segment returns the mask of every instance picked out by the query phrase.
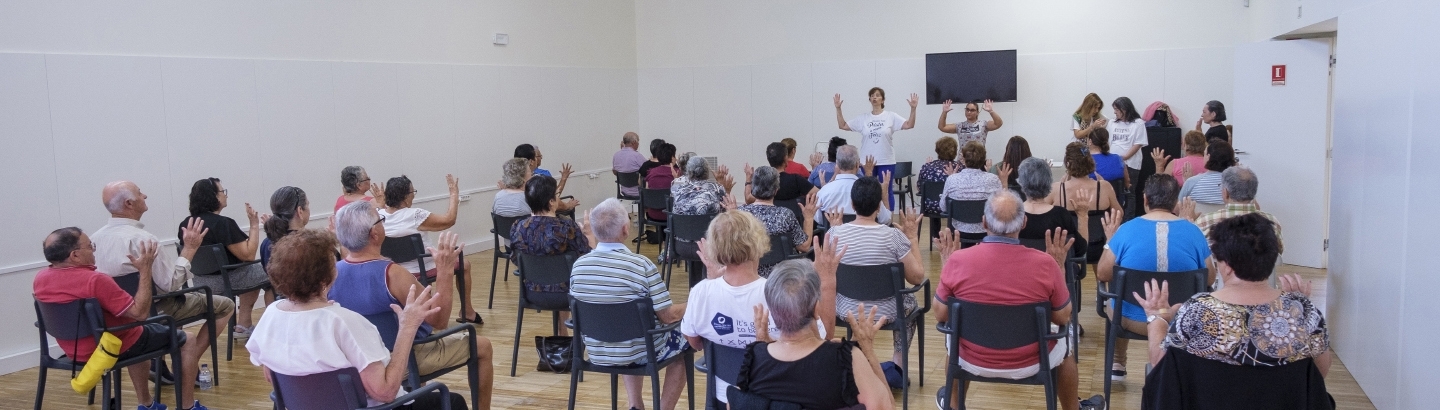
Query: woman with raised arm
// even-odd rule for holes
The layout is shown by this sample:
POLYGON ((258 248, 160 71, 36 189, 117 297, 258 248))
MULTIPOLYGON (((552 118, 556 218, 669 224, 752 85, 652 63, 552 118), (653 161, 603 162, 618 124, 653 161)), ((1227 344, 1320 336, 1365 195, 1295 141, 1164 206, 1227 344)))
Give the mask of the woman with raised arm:
MULTIPOLYGON (((917 94, 912 93, 907 101, 910 107, 910 113, 907 120, 896 113, 884 110, 885 91, 877 86, 867 92, 871 110, 863 114, 846 119, 842 110, 842 100, 840 94, 835 94, 834 99, 838 125, 841 130, 858 132, 862 135, 859 151, 860 156, 864 162, 869 162, 869 158, 873 158, 876 165, 871 175, 880 175, 887 172, 893 175, 895 162, 893 135, 895 131, 906 130, 914 128, 918 98, 917 94)), ((892 209, 893 205, 893 194, 888 202, 892 209)))
POLYGON ((1088 137, 1091 131, 1098 129, 1104 129, 1108 124, 1108 119, 1101 114, 1104 104, 1102 99, 1096 93, 1090 93, 1083 98, 1082 103, 1072 116, 1072 127, 1074 139, 1081 140, 1088 137))
MULTIPOLYGON (((448 190, 448 207, 446 213, 433 213, 423 208, 413 206, 417 192, 409 178, 403 175, 389 179, 385 186, 385 207, 378 209, 387 238, 401 238, 424 232, 433 232, 449 229, 456 224, 459 201, 458 179, 447 173, 446 178, 448 190)), ((456 287, 461 297, 461 316, 455 322, 483 324, 483 320, 473 307, 470 297, 471 286, 475 283, 471 281, 471 262, 462 258, 461 265, 463 270, 459 275, 464 285, 456 287)), ((399 264, 418 278, 423 277, 435 277, 438 272, 432 258, 425 258, 426 272, 421 272, 416 261, 403 262, 399 264)))
MULTIPOLYGON (((235 220, 219 214, 228 204, 228 192, 217 178, 205 178, 195 182, 189 195, 189 208, 190 216, 182 220, 177 231, 177 237, 184 238, 184 231, 193 219, 200 219, 207 231, 200 245, 224 245, 226 256, 225 265, 257 260, 261 238, 261 217, 249 204, 245 203, 245 210, 248 220, 248 230, 243 230, 235 220)), ((260 289, 237 295, 236 324, 232 332, 236 339, 247 339, 253 330, 252 311, 260 295, 260 289)), ((264 284, 264 289, 269 289, 268 279, 265 269, 259 264, 251 264, 229 273, 230 285, 236 289, 252 288, 264 284)), ((218 274, 193 277, 194 286, 207 286, 217 293, 225 289, 222 277, 218 274)), ((264 298, 267 306, 274 301, 274 292, 267 291, 264 298)))
POLYGON ((1205 135, 1207 140, 1221 140, 1228 143, 1232 143, 1230 130, 1223 123, 1227 118, 1224 104, 1217 100, 1211 100, 1206 103, 1202 109, 1201 114, 1201 119, 1196 123, 1195 131, 1202 131, 1202 125, 1207 125, 1210 127, 1205 130, 1205 135))
POLYGON ((950 100, 946 100, 943 105, 939 120, 939 128, 942 132, 956 134, 958 144, 962 146, 969 141, 975 141, 985 144, 988 132, 997 130, 1003 125, 1003 121, 993 109, 992 100, 983 100, 983 109, 990 115, 990 120, 979 120, 978 114, 982 107, 979 100, 973 101, 965 104, 965 122, 947 123, 946 119, 952 103, 950 100))

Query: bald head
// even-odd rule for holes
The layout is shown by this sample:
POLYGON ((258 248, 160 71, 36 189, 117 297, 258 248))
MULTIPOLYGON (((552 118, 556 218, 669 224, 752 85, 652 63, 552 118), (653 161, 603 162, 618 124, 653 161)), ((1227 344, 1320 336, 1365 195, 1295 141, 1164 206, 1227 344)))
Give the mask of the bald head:
POLYGON ((127 218, 138 220, 149 209, 145 201, 146 197, 140 190, 137 185, 130 181, 116 181, 106 184, 102 192, 102 202, 113 217, 127 218))
POLYGON ((628 132, 623 135, 622 140, 622 146, 638 149, 639 137, 637 133, 633 132, 628 132))
POLYGON ((984 227, 989 234, 999 236, 1016 237, 1025 224, 1025 216, 1023 204, 1017 194, 1008 189, 1002 189, 995 193, 987 200, 984 211, 984 227))

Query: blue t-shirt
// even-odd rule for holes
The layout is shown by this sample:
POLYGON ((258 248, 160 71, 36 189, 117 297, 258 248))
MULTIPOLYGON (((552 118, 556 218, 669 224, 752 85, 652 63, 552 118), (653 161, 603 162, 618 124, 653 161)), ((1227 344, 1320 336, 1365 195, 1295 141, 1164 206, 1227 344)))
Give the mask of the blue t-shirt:
MULTIPOLYGON (((1205 261, 1210 255, 1207 239, 1198 227, 1191 222, 1181 219, 1166 221, 1156 221, 1143 218, 1136 218, 1121 225, 1106 247, 1116 256, 1115 265, 1138 270, 1169 272, 1189 271, 1206 267, 1205 261), (1161 269, 1157 255, 1158 234, 1163 231, 1167 233, 1166 266, 1161 269)), ((1122 316, 1144 323, 1146 316, 1143 309, 1136 305, 1126 302, 1122 306, 1122 316)))
MULTIPOLYGON (((827 179, 833 179, 837 173, 836 168, 836 164, 833 162, 824 162, 817 166, 812 170, 810 175, 807 180, 816 187, 821 187, 825 184, 820 179, 820 174, 823 173, 827 179)), ((864 168, 860 167, 857 171, 857 176, 863 177, 865 174, 864 168)))
POLYGON ((533 172, 533 175, 537 175, 552 176, 550 171, 543 169, 536 168, 533 172))
POLYGON ((1092 154, 1095 164, 1095 172, 1107 181, 1116 180, 1122 180, 1124 176, 1125 168, 1123 161, 1119 155, 1111 153, 1112 154, 1092 154))

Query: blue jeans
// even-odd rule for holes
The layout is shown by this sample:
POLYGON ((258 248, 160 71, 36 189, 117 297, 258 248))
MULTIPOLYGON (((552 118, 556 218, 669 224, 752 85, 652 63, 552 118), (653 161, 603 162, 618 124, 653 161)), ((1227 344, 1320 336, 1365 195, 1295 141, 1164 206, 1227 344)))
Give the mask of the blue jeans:
MULTIPOLYGON (((895 164, 890 164, 888 165, 876 165, 874 168, 875 175, 877 180, 886 173, 888 173, 893 176, 895 169, 895 164)), ((892 185, 891 189, 892 193, 887 197, 888 208, 895 212, 895 196, 893 192, 894 187, 892 185)), ((884 185, 885 181, 879 181, 884 185)))

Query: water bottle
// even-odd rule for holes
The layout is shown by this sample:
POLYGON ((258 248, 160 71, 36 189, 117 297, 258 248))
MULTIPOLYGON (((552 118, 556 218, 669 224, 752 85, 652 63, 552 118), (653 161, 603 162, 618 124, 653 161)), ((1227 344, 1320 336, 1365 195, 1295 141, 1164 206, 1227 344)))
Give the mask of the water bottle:
POLYGON ((211 389, 213 385, 211 372, 207 364, 201 364, 198 376, 198 387, 202 390, 207 390, 211 389))

